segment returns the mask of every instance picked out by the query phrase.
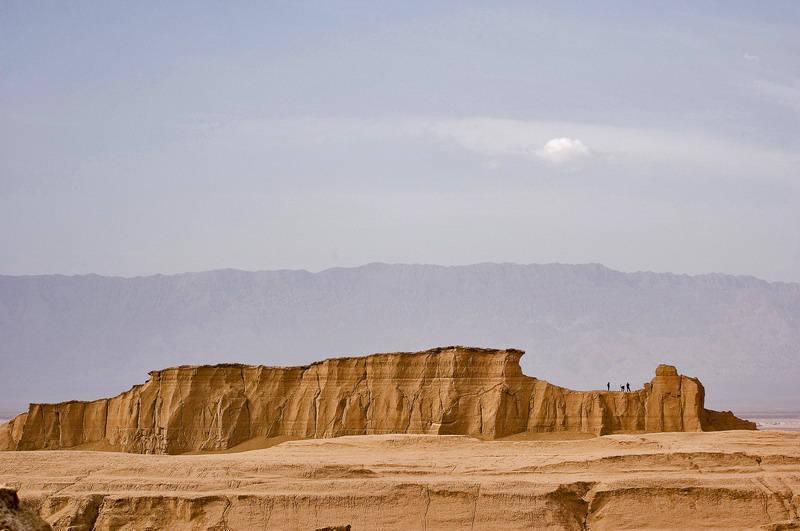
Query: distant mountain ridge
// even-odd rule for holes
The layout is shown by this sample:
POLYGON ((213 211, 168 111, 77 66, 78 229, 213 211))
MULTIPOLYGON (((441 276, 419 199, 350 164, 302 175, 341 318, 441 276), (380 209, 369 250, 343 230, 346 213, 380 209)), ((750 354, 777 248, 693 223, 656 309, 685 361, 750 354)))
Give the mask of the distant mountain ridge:
POLYGON ((562 265, 481 264, 460 266, 370 264, 362 267, 329 269, 318 273, 289 270, 251 272, 228 270, 128 278, 93 275, 0 276, 0 411, 25 409, 27 403, 106 396, 142 380, 147 371, 180 364, 235 362, 293 366, 326 357, 374 352, 419 350, 444 343, 527 350, 521 364, 525 373, 574 388, 593 389, 629 382, 638 388, 658 363, 674 363, 683 374, 699 377, 706 385, 708 405, 745 408, 794 407, 800 395, 800 284, 768 282, 751 277, 716 274, 693 276, 664 273, 621 273, 596 264, 562 265))

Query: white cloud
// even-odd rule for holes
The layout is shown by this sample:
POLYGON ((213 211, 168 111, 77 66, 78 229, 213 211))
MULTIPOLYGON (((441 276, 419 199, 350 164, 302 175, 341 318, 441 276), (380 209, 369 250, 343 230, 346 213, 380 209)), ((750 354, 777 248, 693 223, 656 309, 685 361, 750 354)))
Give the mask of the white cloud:
MULTIPOLYGON (((794 178, 800 159, 796 153, 771 146, 738 141, 695 129, 658 129, 568 122, 529 121, 478 117, 457 119, 422 121, 416 126, 407 125, 406 130, 429 134, 441 141, 452 142, 468 150, 493 159, 501 160, 506 157, 524 157, 553 161, 562 158, 577 163, 583 158, 600 159, 603 163, 638 171, 669 167, 694 172, 697 176, 711 171, 727 175, 753 175, 794 178), (552 145, 554 131, 569 131, 571 136, 552 145)), ((790 94, 786 93, 786 103, 791 105, 790 94)))
MULTIPOLYGON (((209 142, 216 142, 237 149, 263 150, 263 145, 276 146, 290 145, 303 150, 337 150, 345 146, 361 146, 365 149, 389 145, 405 150, 418 150, 427 144, 456 146, 480 157, 477 162, 489 170, 496 170, 506 163, 517 164, 550 162, 555 167, 567 168, 589 162, 594 166, 649 175, 656 171, 665 176, 671 173, 694 176, 699 180, 705 175, 770 178, 797 183, 796 169, 800 164, 800 154, 777 146, 732 139, 695 129, 661 129, 567 122, 505 119, 489 117, 445 118, 422 116, 405 116, 366 120, 320 118, 233 122, 213 130, 203 137, 209 142), (560 131, 567 132, 566 138, 554 137, 560 131)), ((782 94, 790 100, 791 93, 782 94)))
POLYGON ((537 156, 546 161, 552 164, 560 165, 584 159, 590 155, 590 150, 581 140, 563 137, 554 138, 546 142, 542 148, 536 152, 537 156))

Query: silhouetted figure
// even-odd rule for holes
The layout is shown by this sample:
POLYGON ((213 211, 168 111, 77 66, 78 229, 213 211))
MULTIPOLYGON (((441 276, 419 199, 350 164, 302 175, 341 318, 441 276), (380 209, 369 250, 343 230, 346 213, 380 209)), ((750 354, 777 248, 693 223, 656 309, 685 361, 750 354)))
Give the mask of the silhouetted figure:
POLYGON ((624 385, 620 385, 620 389, 623 393, 625 391, 625 387, 624 385))
POLYGON ((628 392, 632 391, 630 389, 630 384, 628 383, 626 383, 626 391, 628 392))
POLYGON ((607 390, 610 391, 610 382, 607 382, 607 390))

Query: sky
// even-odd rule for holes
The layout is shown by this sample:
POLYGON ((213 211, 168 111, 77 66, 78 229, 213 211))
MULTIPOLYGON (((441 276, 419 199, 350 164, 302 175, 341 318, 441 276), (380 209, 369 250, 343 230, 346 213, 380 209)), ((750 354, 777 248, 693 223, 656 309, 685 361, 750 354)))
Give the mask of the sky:
POLYGON ((800 281, 800 2, 298 2, 48 2, 8 0, 0 3, 0 274, 101 274, 131 276, 224 268, 317 270, 375 262, 458 264, 485 262, 551 263, 600 263, 624 271, 716 272, 754 275, 769 280, 800 281))

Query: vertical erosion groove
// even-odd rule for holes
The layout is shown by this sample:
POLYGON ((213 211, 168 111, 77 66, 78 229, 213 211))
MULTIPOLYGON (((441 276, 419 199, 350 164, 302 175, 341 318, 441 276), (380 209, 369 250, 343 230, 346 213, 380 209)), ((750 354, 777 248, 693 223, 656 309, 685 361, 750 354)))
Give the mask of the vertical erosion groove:
POLYGON ((169 453, 229 448, 257 435, 314 438, 371 433, 436 433, 495 438, 522 432, 566 431, 599 434, 642 431, 697 431, 701 429, 755 429, 754 425, 729 414, 703 410, 704 389, 697 380, 679 375, 673 366, 658 366, 655 378, 641 390, 628 393, 617 391, 574 391, 523 375, 519 366, 520 351, 483 349, 468 347, 444 347, 422 352, 377 354, 361 358, 336 358, 297 368, 248 367, 235 364, 193 367, 185 366, 151 372, 149 381, 101 403, 32 404, 27 415, 18 416, 14 423, 2 426, 13 449, 65 448, 83 442, 100 443, 126 452, 169 453), (89 425, 89 418, 103 426, 89 425))

